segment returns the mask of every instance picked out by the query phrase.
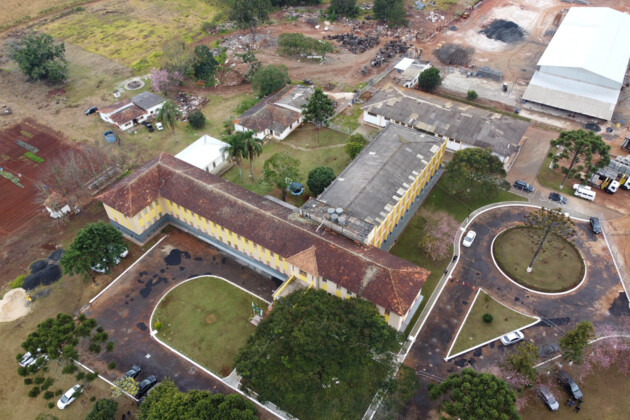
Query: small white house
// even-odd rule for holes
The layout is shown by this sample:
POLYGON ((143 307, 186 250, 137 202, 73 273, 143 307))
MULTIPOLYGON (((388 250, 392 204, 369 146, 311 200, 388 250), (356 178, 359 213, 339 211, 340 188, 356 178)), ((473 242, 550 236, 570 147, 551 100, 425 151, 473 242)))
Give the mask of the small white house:
POLYGON ((397 73, 394 77, 396 83, 407 88, 413 88, 418 82, 419 75, 425 70, 433 66, 427 61, 421 61, 409 58, 404 58, 394 67, 397 73))
POLYGON ((150 117, 158 113, 166 100, 158 95, 145 91, 135 96, 129 100, 124 100, 110 106, 102 108, 97 111, 103 120, 124 130, 128 129, 146 120, 150 117))
POLYGON ((204 135, 179 153, 175 157, 209 173, 219 174, 230 165, 228 153, 224 149, 229 144, 207 135, 204 135))

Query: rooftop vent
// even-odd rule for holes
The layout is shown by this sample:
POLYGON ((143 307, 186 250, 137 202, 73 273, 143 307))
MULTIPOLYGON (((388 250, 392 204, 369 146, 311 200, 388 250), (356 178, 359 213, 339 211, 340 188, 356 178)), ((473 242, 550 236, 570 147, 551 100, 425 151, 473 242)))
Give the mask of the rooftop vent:
POLYGON ((338 221, 338 215, 334 213, 332 214, 331 215, 331 221, 336 222, 338 221))
POLYGON ((333 208, 328 208, 327 211, 328 214, 331 215, 334 213, 335 213, 335 209, 333 208))
POLYGON ((343 208, 336 208, 336 212, 339 216, 340 215, 343 213, 343 208))
POLYGON ((340 216, 338 219, 338 223, 341 225, 345 225, 346 223, 347 218, 344 216, 340 216))

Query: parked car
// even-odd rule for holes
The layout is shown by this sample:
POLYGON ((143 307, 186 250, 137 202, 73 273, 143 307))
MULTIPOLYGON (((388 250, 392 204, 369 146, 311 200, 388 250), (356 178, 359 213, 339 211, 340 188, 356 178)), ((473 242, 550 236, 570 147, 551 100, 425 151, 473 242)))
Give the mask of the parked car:
POLYGON ((554 202, 558 202, 562 204, 566 204, 567 202, 567 198, 557 193, 553 192, 549 194, 549 200, 554 202))
POLYGON ((138 390, 135 395, 135 398, 139 399, 143 396, 157 383, 157 379, 155 375, 151 375, 139 383, 138 390))
POLYGON ((154 132, 155 130, 152 124, 150 123, 148 123, 145 125, 148 131, 150 132, 154 132))
POLYGON ((83 391, 83 387, 77 383, 64 394, 60 398, 57 403, 57 407, 62 410, 69 406, 83 391))
POLYGON ((463 239, 462 244, 465 247, 470 247, 472 244, 476 236, 476 232, 471 230, 470 230, 463 239))
POLYGON ((560 370, 557 375, 558 381, 569 393, 574 399, 578 400, 582 400, 583 395, 577 384, 570 376, 566 371, 560 370))
POLYGON ((592 231, 595 234, 600 234, 602 231, 601 224, 598 218, 596 217, 590 217, 590 219, 589 219, 592 231))
POLYGON ((534 190, 533 186, 524 181, 520 180, 516 180, 513 185, 516 189, 522 190, 526 192, 533 192, 534 190))
POLYGON ((19 365, 22 367, 26 367, 28 366, 36 359, 34 355, 33 356, 30 352, 26 352, 22 357, 19 362, 19 365))
POLYGON ((158 131, 162 131, 164 128, 162 123, 160 122, 156 122, 155 127, 156 127, 158 131))
POLYGON ((511 345, 521 341, 525 338, 524 337, 523 333, 517 330, 509 333, 505 335, 500 338, 501 343, 505 346, 511 345))
POLYGON ((538 396, 545 404, 551 411, 557 411, 559 408, 559 404, 558 402, 548 388, 542 385, 536 389, 538 396))
MULTIPOLYGON (((91 268, 92 270, 100 274, 103 274, 107 272, 107 268, 103 265, 99 263, 92 267, 91 268)), ((128 254, 128 250, 126 247, 125 250, 118 256, 114 262, 114 265, 118 265, 120 263, 121 259, 121 258, 125 258, 128 254)), ((103 260, 105 262, 106 262, 104 258, 103 260)))
POLYGON ((123 378, 133 378, 137 377, 142 370, 140 366, 138 365, 133 365, 130 370, 127 371, 123 376, 123 378))
POLYGON ((90 115, 96 112, 99 109, 95 106, 92 106, 85 111, 85 115, 90 115))

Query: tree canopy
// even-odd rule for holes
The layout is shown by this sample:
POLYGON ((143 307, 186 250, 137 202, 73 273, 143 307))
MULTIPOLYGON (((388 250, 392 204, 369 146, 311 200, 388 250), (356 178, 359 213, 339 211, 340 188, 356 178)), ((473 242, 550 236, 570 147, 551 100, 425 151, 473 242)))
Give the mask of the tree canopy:
MULTIPOLYGON (((222 148, 220 152, 227 152, 230 159, 234 164, 238 167, 240 176, 241 182, 243 182, 242 170, 240 164, 242 159, 247 157, 247 149, 245 144, 243 135, 237 133, 241 132, 236 132, 232 131, 232 132, 224 137, 223 140, 227 145, 222 148)), ((229 127, 234 127, 234 126, 230 119, 230 123, 229 127)))
POLYGON ((376 19, 383 22, 387 22, 393 26, 404 26, 408 25, 408 21, 405 18, 406 14, 405 5, 403 0, 374 0, 373 12, 376 19))
POLYGON ((100 399, 95 402, 91 411, 87 416, 85 420, 115 420, 118 404, 116 401, 109 399, 100 399))
POLYGON ((309 121, 317 126, 318 143, 319 145, 319 130, 321 126, 327 124, 328 120, 333 116, 335 109, 332 100, 319 88, 315 88, 314 92, 309 99, 307 103, 303 105, 302 113, 305 120, 309 121))
POLYGON ((206 45, 197 45, 194 50, 195 62, 194 60, 193 70, 196 80, 201 80, 205 82, 206 86, 213 86, 215 81, 215 75, 218 64, 213 55, 211 50, 206 45))
POLYGON ((278 40, 279 52, 284 55, 292 56, 301 55, 324 55, 335 50, 333 46, 329 41, 318 40, 304 35, 300 33, 283 33, 279 35, 278 40))
POLYGON ((350 137, 344 148, 346 153, 350 158, 352 160, 357 157, 368 143, 367 139, 362 135, 357 133, 350 136, 350 137))
POLYGON ((589 321, 583 321, 578 323, 574 329, 566 333, 565 336, 560 339, 560 346, 562 350, 564 358, 570 361, 581 363, 583 355, 583 349, 588 345, 589 341, 595 337, 593 324, 589 321))
POLYGON ((532 343, 527 343, 523 342, 517 347, 516 351, 510 354, 507 358, 507 365, 513 370, 527 377, 530 382, 534 381, 536 377, 536 370, 534 369, 534 365, 538 358, 538 348, 532 343))
POLYGON ((543 207, 532 211, 525 216, 525 224, 532 233, 530 238, 532 242, 537 248, 527 269, 527 272, 532 271, 535 262, 540 252, 544 250, 544 247, 550 234, 554 234, 563 238, 567 239, 575 234, 575 225, 569 217, 565 215, 561 208, 551 209, 547 209, 543 207))
POLYGON ((7 43, 8 49, 8 56, 17 63, 21 71, 31 80, 43 80, 53 84, 63 82, 67 76, 67 63, 65 59, 65 47, 64 43, 55 44, 53 39, 50 35, 43 33, 28 32, 17 41, 7 43))
POLYGON ((604 143, 601 136, 595 135, 592 131, 580 129, 562 132, 557 139, 551 141, 551 146, 559 148, 557 153, 549 152, 555 169, 559 166, 559 162, 564 161, 568 161, 568 166, 563 166, 562 171, 565 175, 560 186, 562 188, 569 177, 587 180, 600 168, 606 167, 610 162, 610 158, 609 154, 610 146, 604 143), (593 162, 595 155, 598 155, 599 159, 595 163, 593 162), (580 176, 583 172, 584 176, 580 176))
POLYGON ((204 114, 199 110, 195 110, 191 112, 190 112, 188 116, 188 121, 191 127, 196 129, 200 129, 204 127, 206 123, 206 118, 204 114))
POLYGON ((230 8, 229 18, 240 24, 241 26, 248 27, 253 34, 253 32, 255 27, 268 19, 268 12, 271 8, 271 4, 270 0, 228 0, 227 2, 230 8))
POLYGON ((213 394, 209 391, 192 390, 186 393, 180 392, 172 380, 166 378, 148 394, 140 406, 139 420, 156 420, 169 419, 192 420, 200 419, 215 420, 253 420, 258 419, 256 405, 239 394, 224 395, 220 394, 213 394))
POLYGON ((482 191, 484 195, 495 195, 499 189, 508 189, 509 185, 505 180, 506 173, 502 163, 489 149, 475 148, 466 148, 455 152, 452 159, 446 166, 446 172, 444 176, 444 184, 451 194, 467 198, 475 195, 482 191))
POLYGON ((359 10, 356 4, 356 0, 331 0, 328 10, 329 17, 332 19, 341 16, 349 17, 352 18, 358 16, 359 10))
POLYGON ((323 166, 319 166, 308 172, 307 185, 310 191, 316 196, 320 195, 332 182, 336 177, 334 172, 331 167, 323 166))
POLYGON ((181 112, 175 103, 169 100, 162 105, 162 106, 158 112, 156 118, 156 120, 164 124, 164 126, 172 129, 173 136, 176 143, 177 141, 175 130, 177 120, 182 116, 181 112))
POLYGON ((428 386, 430 398, 436 400, 441 399, 440 404, 441 410, 453 418, 460 418, 464 420, 481 419, 496 420, 520 419, 515 407, 516 395, 508 386, 506 382, 488 373, 479 373, 469 368, 465 368, 459 373, 451 374, 446 380, 439 384, 430 383, 428 386))
POLYGON ((300 419, 344 419, 361 418, 377 390, 385 384, 392 370, 392 351, 397 351, 399 334, 387 325, 372 303, 359 298, 339 299, 322 290, 296 291, 276 303, 273 311, 258 327, 245 346, 241 348, 235 360, 235 367, 242 379, 244 386, 257 392, 261 401, 271 401, 300 419))
POLYGON ((87 225, 78 232, 74 240, 61 257, 60 264, 65 274, 76 274, 91 278, 95 284, 95 273, 91 268, 98 265, 107 271, 111 266, 115 265, 126 248, 122 234, 111 225, 99 221, 87 225))
POLYGON ((259 68, 252 77, 251 82, 253 90, 260 96, 266 96, 279 90, 291 81, 288 74, 288 70, 286 66, 281 64, 278 65, 270 64, 269 65, 259 68))
POLYGON ((423 231, 420 238, 419 243, 420 248, 425 252, 425 254, 435 261, 443 259, 449 256, 452 252, 452 244, 459 227, 459 223, 448 213, 442 210, 430 211, 424 210, 420 214, 423 220, 423 231))
POLYGON ((281 190, 282 201, 286 201, 286 195, 290 182, 297 182, 300 176, 299 168, 301 163, 298 159, 292 158, 288 153, 283 151, 274 154, 264 162, 263 171, 264 180, 269 183, 273 184, 281 190))
POLYGON ((442 80, 439 69, 432 67, 425 70, 419 75, 418 82, 418 87, 419 89, 427 92, 431 92, 441 85, 442 80))

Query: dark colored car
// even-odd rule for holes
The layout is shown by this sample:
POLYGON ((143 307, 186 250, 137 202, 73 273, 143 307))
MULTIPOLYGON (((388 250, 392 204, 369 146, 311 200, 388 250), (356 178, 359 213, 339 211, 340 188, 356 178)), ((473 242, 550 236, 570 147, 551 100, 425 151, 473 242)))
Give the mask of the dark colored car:
POLYGON ((138 390, 135 395, 135 398, 139 399, 143 396, 157 383, 157 379, 155 375, 151 375, 139 383, 138 390))
POLYGON ((602 232, 601 224, 598 218, 596 217, 590 217, 590 222, 592 230, 593 233, 598 234, 602 232))
POLYGON ((150 123, 148 123, 145 125, 148 131, 150 132, 154 132, 155 130, 152 124, 150 123))
POLYGON ((140 366, 138 365, 133 365, 131 369, 126 372, 123 376, 125 378, 129 377, 131 378, 135 378, 142 370, 140 366))
POLYGON ((99 109, 95 106, 92 106, 85 111, 85 115, 89 115, 94 113, 99 109))
POLYGON ((536 389, 538 396, 545 404, 551 411, 557 411, 559 408, 559 404, 558 402, 548 388, 542 385, 536 389))
POLYGON ((549 200, 554 202, 558 202, 562 204, 566 204, 567 202, 567 198, 557 193, 553 192, 549 194, 549 200))
POLYGON ((519 189, 526 192, 533 192, 534 190, 533 186, 524 181, 520 180, 516 180, 513 185, 515 189, 519 189))
POLYGON ((583 396, 581 391, 576 383, 565 370, 560 370, 557 375, 558 381, 567 391, 574 399, 578 400, 582 400, 583 396))

